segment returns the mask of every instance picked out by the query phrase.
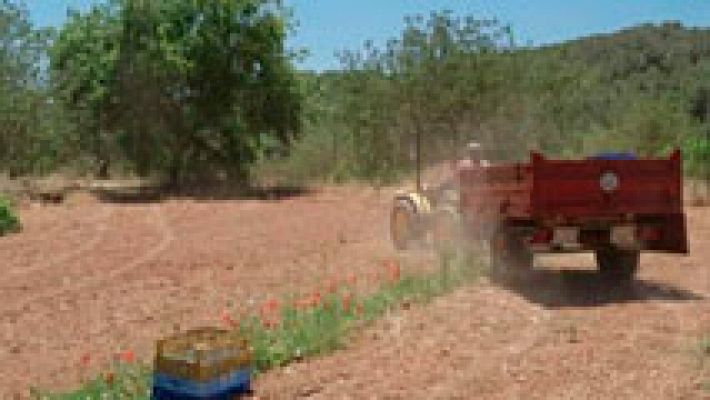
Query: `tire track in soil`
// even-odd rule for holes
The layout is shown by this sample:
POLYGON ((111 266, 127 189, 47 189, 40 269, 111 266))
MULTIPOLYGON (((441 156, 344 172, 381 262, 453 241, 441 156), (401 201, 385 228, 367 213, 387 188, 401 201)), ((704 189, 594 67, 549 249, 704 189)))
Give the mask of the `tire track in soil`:
POLYGON ((25 298, 20 302, 14 304, 10 307, 0 308, 0 318, 6 317, 18 311, 25 309, 31 304, 44 300, 53 299, 52 305, 59 303, 60 296, 67 295, 80 292, 88 289, 97 287, 119 276, 131 271, 152 260, 169 247, 170 243, 174 240, 174 234, 168 225, 162 212, 159 206, 153 206, 152 210, 155 217, 157 227, 162 236, 161 241, 145 253, 134 258, 123 266, 119 268, 113 269, 107 274, 92 278, 86 278, 68 287, 62 287, 37 293, 29 297, 25 298))
MULTIPOLYGON (((56 237, 57 233, 66 231, 67 226, 77 225, 84 226, 88 224, 92 224, 96 221, 109 218, 112 211, 109 207, 104 207, 98 214, 85 219, 70 220, 63 216, 58 217, 50 223, 51 229, 42 229, 40 234, 32 237, 31 247, 23 252, 19 258, 27 256, 25 253, 33 253, 38 260, 44 257, 42 251, 52 247, 47 245, 46 239, 56 237), (57 225, 55 222, 66 221, 64 224, 57 225)), ((10 251, 10 249, 27 239, 21 236, 29 234, 26 230, 15 236, 9 236, 0 242, 0 252, 5 251, 10 251)), ((3 276, 0 276, 0 281, 4 278, 9 276, 24 275, 24 269, 20 267, 11 263, 3 276)), ((35 261, 30 264, 36 267, 30 267, 31 271, 35 271, 41 268, 42 261, 35 261)), ((76 232, 76 236, 80 236, 88 231, 91 227, 76 232)), ((65 235, 62 239, 66 238, 65 235)))
MULTIPOLYGON (((47 213, 53 211, 50 218, 45 218, 45 217, 33 214, 30 219, 34 222, 37 220, 38 226, 31 224, 32 231, 37 231, 41 233, 32 237, 34 241, 40 241, 64 226, 56 224, 62 222, 69 225, 71 221, 67 220, 65 216, 60 213, 69 213, 69 210, 62 208, 49 208, 52 206, 41 206, 43 211, 47 213)), ((5 237, 0 243, 0 250, 11 247, 14 240, 18 235, 5 237)), ((33 210, 31 209, 36 206, 30 205, 30 206, 17 209, 21 220, 26 222, 25 213, 33 210)), ((23 233, 27 233, 28 227, 26 223, 23 232, 23 233)))
MULTIPOLYGON (((61 225, 57 225, 58 222, 63 222, 68 223, 65 218, 63 218, 54 214, 53 217, 48 220, 37 216, 33 216, 33 219, 38 219, 41 225, 35 226, 29 223, 23 216, 23 211, 19 211, 19 217, 24 226, 21 234, 29 235, 33 231, 41 232, 36 235, 32 236, 34 242, 39 242, 44 241, 45 237, 52 235, 62 227, 61 225)), ((15 246, 17 242, 21 241, 17 234, 11 236, 7 236, 0 240, 0 251, 7 250, 15 246)))
MULTIPOLYGON (((279 202, 221 202, 209 203, 185 201, 166 202, 159 205, 167 218, 166 227, 173 232, 176 240, 165 249, 166 253, 95 286, 84 280, 78 283, 90 289, 81 292, 67 291, 22 313, 14 320, 0 321, 0 327, 7 327, 7 349, 16 347, 21 351, 0 362, 0 369, 13 370, 13 375, 0 380, 0 399, 7 382, 22 391, 30 382, 46 388, 69 388, 78 382, 76 360, 85 352, 92 354, 92 363, 124 346, 129 346, 142 358, 151 354, 155 338, 169 333, 174 322, 186 328, 198 318, 209 318, 210 324, 218 323, 216 316, 204 310, 219 310, 227 304, 247 304, 247 300, 292 287, 291 278, 306 275, 323 276, 321 261, 352 269, 369 270, 378 267, 377 256, 364 263, 362 254, 384 254, 377 242, 380 238, 372 238, 371 227, 380 222, 379 213, 370 212, 377 200, 371 196, 362 199, 338 192, 332 204, 341 204, 341 198, 351 206, 322 207, 320 203, 301 198, 279 202), (220 283, 210 287, 211 281, 202 274, 214 267, 220 272, 216 276, 220 283), (345 232, 349 247, 343 248, 338 240, 341 229, 345 232), (329 250, 328 260, 320 260, 324 246, 329 250), (243 211, 260 210, 243 218, 243 211), (361 215, 357 220, 347 217, 342 224, 343 216, 361 215), (161 300, 176 293, 167 305, 161 300), (214 293, 225 296, 208 299, 214 293), (176 312, 168 315, 154 310, 176 312), (141 321, 140 314, 151 317, 141 321), (33 369, 23 371, 28 364, 33 369), (274 248, 273 243, 283 244, 274 248)), ((160 240, 151 217, 153 209, 141 206, 140 213, 117 213, 111 220, 112 234, 108 239, 130 241, 127 246, 98 245, 79 266, 61 265, 71 275, 95 263, 101 274, 143 248, 158 246, 160 240), (140 220, 140 224, 120 223, 130 218, 140 220)), ((317 278, 299 280, 303 288, 324 283, 317 278)), ((39 285, 36 290, 50 289, 39 285)))
POLYGON ((64 263, 72 259, 77 258, 93 249, 103 240, 108 229, 107 222, 113 212, 110 208, 102 207, 101 218, 92 218, 92 220, 103 220, 98 222, 98 228, 91 240, 87 241, 76 248, 68 251, 45 262, 36 263, 26 268, 18 269, 10 269, 3 278, 8 277, 10 278, 20 276, 24 276, 34 272, 48 269, 49 267, 64 263))
MULTIPOLYGON (((48 372, 45 376, 69 376, 73 375, 67 371, 67 365, 71 364, 75 358, 67 357, 70 353, 76 354, 78 349, 89 351, 93 354, 97 353, 102 354, 106 352, 107 344, 111 343, 115 346, 117 337, 121 337, 121 332, 128 337, 132 337, 131 343, 136 343, 134 349, 143 349, 144 354, 149 353, 150 349, 144 349, 146 343, 152 343, 153 338, 157 335, 161 335, 163 333, 156 333, 155 329, 159 329, 160 322, 148 322, 133 318, 126 319, 122 309, 130 308, 130 301, 125 304, 116 304, 109 300, 119 294, 116 291, 117 288, 133 285, 140 287, 141 283, 137 281, 128 281, 124 279, 123 282, 118 282, 105 287, 111 294, 102 291, 100 300, 103 305, 108 305, 110 309, 102 309, 98 312, 103 316, 93 320, 87 320, 87 317, 81 317, 82 321, 78 326, 85 326, 85 328, 81 328, 80 334, 83 339, 76 340, 67 334, 73 330, 72 326, 68 326, 59 333, 65 337, 56 337, 51 340, 51 348, 44 344, 40 346, 46 348, 42 351, 46 354, 54 354, 58 357, 61 357, 61 361, 51 362, 42 367, 44 371, 48 372), (104 336, 100 343, 105 343, 99 348, 96 334, 104 336), (137 336, 132 334, 132 330, 140 331, 142 336, 137 336), (124 315, 116 318, 116 313, 123 313, 124 315), (98 322, 98 326, 94 324, 94 321, 98 322), (85 342, 85 346, 80 344, 85 342), (147 332, 148 336, 144 337, 147 332)), ((155 264, 156 267, 161 267, 156 271, 151 270, 151 274, 158 273, 160 268, 165 268, 162 261, 167 262, 168 269, 175 270, 180 270, 183 266, 181 257, 178 252, 177 255, 172 255, 166 260, 160 259, 161 263, 155 264)), ((181 315, 181 322, 185 321, 185 316, 190 316, 190 320, 198 313, 195 309, 199 309, 201 303, 190 302, 190 307, 186 308, 181 308, 170 314, 172 319, 172 315, 181 315)), ((214 226, 223 227, 226 221, 219 221, 221 217, 208 221, 203 220, 205 216, 214 216, 213 211, 207 215, 189 219, 195 221, 211 226, 207 231, 213 231, 214 226)), ((46 307, 42 307, 44 310, 33 309, 30 315, 25 318, 26 322, 35 325, 37 318, 47 317, 46 318, 58 319, 49 314, 43 317, 39 317, 40 313, 44 314, 49 312, 46 307)), ((268 217, 271 207, 264 210, 264 215, 254 216, 250 217, 250 221, 247 222, 247 226, 251 226, 256 223, 261 224, 260 220, 263 220, 268 217)), ((102 307, 90 302, 83 304, 75 304, 72 308, 71 314, 80 308, 93 307, 100 308, 102 307)), ((236 234, 233 239, 240 243, 248 239, 254 239, 254 234, 236 234)), ((241 211, 250 210, 263 203, 250 202, 247 207, 239 207, 241 211)), ((203 282, 195 282, 190 278, 191 288, 199 288, 203 282)), ((47 385, 52 385, 61 386, 66 380, 51 383, 45 380, 47 385)), ((180 237, 181 240, 190 239, 194 239, 194 235, 191 231, 190 234, 184 237, 180 237)), ((265 264, 262 272, 252 271, 252 273, 261 273, 268 274, 268 269, 265 264)), ((153 293, 145 292, 136 296, 155 296, 153 293)), ((27 348, 32 345, 26 342, 20 344, 23 348, 27 348)), ((20 376, 15 380, 18 382, 26 381, 27 379, 20 376)), ((268 232, 261 232, 255 236, 262 238, 268 232)), ((261 244, 250 241, 247 247, 261 244)), ((67 318, 71 318, 67 313, 63 313, 61 319, 67 318)), ((175 278, 185 282, 185 277, 180 278, 178 273, 175 278)), ((183 214, 177 209, 173 209, 176 213, 175 216, 183 214)), ((189 231, 189 225, 178 224, 189 231)), ((184 304, 186 299, 182 299, 176 304, 184 304)), ((192 290, 182 285, 181 289, 186 290, 192 290)), ((232 234, 233 228, 225 228, 232 234)), ((258 253, 259 258, 265 256, 265 254, 258 253)), ((175 218, 170 218, 171 222, 176 222, 180 219, 173 221, 175 218)), ((118 226, 118 230, 126 228, 118 226)), ((306 244, 312 244, 307 239, 306 244)), ((225 287, 217 289, 224 291, 225 287)), ((29 354, 22 357, 29 357, 32 355, 29 354)), ((198 241, 207 239, 202 237, 198 241)), ((67 320, 67 322, 77 322, 75 321, 67 320)), ((183 233, 183 228, 178 230, 183 233)), ((161 320, 165 315, 160 315, 161 320)), ((209 206, 208 210, 214 206, 209 206)), ((157 319, 157 314, 153 316, 157 319)), ((25 358, 27 361, 31 358, 25 358)), ((278 206, 280 210, 282 206, 278 206)), ((176 224, 168 224, 171 226, 176 224)), ((242 267, 234 267, 238 269, 242 267)), ((49 378, 53 380, 56 378, 49 378)))
MULTIPOLYGON (((129 337, 129 332, 117 336, 115 332, 124 331, 126 327, 120 316, 123 312, 112 297, 96 297, 101 303, 95 301, 83 304, 76 303, 70 308, 62 308, 62 304, 72 304, 61 297, 80 295, 93 288, 110 287, 106 282, 139 268, 152 260, 169 246, 173 238, 173 233, 163 217, 160 208, 155 207, 151 210, 153 223, 160 233, 160 240, 139 256, 133 257, 121 267, 94 278, 87 278, 75 283, 73 287, 44 291, 15 305, 9 312, 0 313, 2 317, 11 316, 5 324, 5 341, 8 345, 8 354, 16 352, 11 358, 0 363, 13 372, 0 381, 10 385, 4 390, 16 390, 13 395, 22 398, 27 396, 24 390, 33 371, 27 369, 27 365, 32 365, 45 371, 45 377, 58 387, 66 383, 66 379, 57 379, 63 376, 72 376, 68 371, 76 367, 70 354, 80 347, 97 356, 92 363, 96 366, 110 361, 110 354, 106 353, 107 348, 123 347, 121 337, 129 337), (30 329, 37 329, 36 334, 29 336, 18 336, 12 332, 21 327, 25 330, 30 329), (12 312, 41 301, 41 306, 26 314, 12 312), (98 341, 90 334, 96 331, 101 332, 114 332, 114 334, 98 341), (44 355, 42 360, 37 360, 31 356, 39 351, 44 355)), ((0 386, 0 397, 6 394, 0 386)))
MULTIPOLYGON (((180 291, 185 292, 193 293, 194 297, 199 300, 202 297, 195 294, 201 291, 209 293, 210 289, 205 289, 213 280, 203 277, 201 282, 196 282, 191 279, 192 284, 189 286, 183 286, 180 291)), ((159 314, 160 319, 168 318, 184 314, 188 314, 199 308, 194 304, 190 302, 190 306, 167 311, 163 308, 158 308, 162 311, 159 314)), ((130 280, 124 280, 106 289, 116 292, 123 293, 126 287, 130 288, 141 283, 130 280)), ((239 207, 239 212, 252 211, 263 204, 251 201, 239 207)), ((304 250, 293 255, 298 258, 314 254, 319 246, 314 244, 314 248, 304 250)), ((252 238, 252 234, 239 234, 234 237, 240 241, 245 239, 252 238)), ((218 220, 223 217, 214 215, 214 213, 210 213, 207 217, 212 217, 218 220)), ((213 226, 210 222, 220 222, 218 221, 211 221, 201 220, 207 225, 213 226)), ((135 318, 130 321, 137 322, 143 320, 143 318, 135 318)), ((157 319, 158 314, 151 314, 151 319, 157 319)), ((268 216, 269 210, 265 209, 261 211, 268 216)), ((313 286, 312 289, 320 289, 320 284, 313 286)), ((172 225, 181 226, 175 220, 172 225)), ((268 275, 268 269, 264 269, 263 273, 268 275)), ((263 217, 256 217, 252 215, 257 221, 263 217)), ((269 296, 264 295, 264 300, 269 296)))
MULTIPOLYGON (((61 229, 75 222, 74 220, 68 218, 65 214, 72 215, 82 206, 65 207, 63 206, 52 206, 44 205, 34 209, 35 207, 31 206, 24 208, 19 208, 18 213, 21 221, 30 221, 30 223, 25 225, 22 233, 25 233, 30 227, 32 231, 38 231, 37 235, 32 236, 32 241, 39 241, 61 229), (42 214, 51 214, 48 218, 42 214), (35 214, 40 210, 42 215, 35 214), (30 213, 29 217, 26 213, 30 213)), ((13 239, 22 235, 7 236, 0 244, 0 250, 7 246, 13 239)), ((96 219, 97 215, 91 215, 87 217, 79 217, 75 219, 80 222, 89 222, 96 219)))
MULTIPOLYGON (((200 303, 205 297, 210 295, 215 289, 210 287, 215 281, 215 277, 198 276, 190 279, 191 285, 181 287, 176 293, 189 293, 195 298, 195 302, 191 302, 187 305, 176 309, 157 307, 159 312, 150 314, 150 320, 170 320, 176 316, 193 313, 195 309, 201 309, 200 303)), ((265 205, 255 201, 249 201, 239 205, 239 214, 249 211, 262 211, 256 214, 249 213, 251 219, 262 220, 272 212, 268 209, 257 210, 265 205)), ((132 291, 131 289, 140 289, 141 281, 125 279, 117 284, 111 286, 110 290, 116 292, 132 291)), ((303 259, 311 258, 321 249, 321 245, 317 243, 312 243, 312 248, 307 248, 293 254, 294 258, 303 259)), ((201 222, 208 226, 220 225, 224 216, 211 213, 200 218, 201 222)), ((253 239, 255 232, 235 233, 233 238, 238 242, 253 239)), ((321 289, 322 283, 315 279, 309 289, 300 289, 299 295, 321 289)), ((263 294, 249 297, 258 304, 276 293, 261 293, 263 294)), ((222 309, 225 301, 210 302, 204 299, 204 303, 212 304, 208 309, 222 309)), ((190 224, 184 226, 178 221, 173 221, 171 225, 179 231, 189 230, 190 224)), ((137 317, 123 322, 129 323, 145 322, 145 317, 137 317)), ((320 271, 321 280, 336 275, 332 270, 330 274, 320 271)), ((269 269, 263 268, 259 271, 251 271, 251 273, 268 275, 269 269)), ((249 308, 254 308, 253 304, 251 307, 243 306, 237 310, 242 312, 249 308)), ((231 298, 241 296, 230 295, 225 303, 231 303, 231 298)), ((312 271, 308 274, 318 275, 319 271, 312 271)), ((223 292, 225 288, 216 288, 217 292, 223 292)), ((254 221, 249 221, 247 225, 253 225, 254 221)), ((335 257, 332 253, 329 258, 334 259, 335 257)), ((298 273, 306 273, 302 269, 298 273)), ((314 205, 321 202, 313 201, 314 205)), ((333 203, 338 199, 328 201, 333 203)), ((217 318, 217 314, 211 317, 217 318)), ((351 245, 357 244, 353 241, 351 245)))
MULTIPOLYGON (((132 265, 137 263, 141 264, 149 262, 160 253, 166 250, 170 247, 171 243, 161 243, 158 249, 152 249, 150 253, 138 260, 134 260, 131 265, 119 271, 110 274, 110 278, 114 279, 135 270, 139 265, 132 265)), ((194 303, 189 306, 165 312, 165 307, 156 307, 161 313, 150 313, 151 320, 163 319, 189 313, 197 308, 194 303)), ((135 287, 140 288, 141 282, 129 279, 124 279, 105 288, 119 295, 135 287)), ((207 282, 193 282, 190 286, 182 287, 182 292, 192 292, 196 293, 203 289, 211 280, 205 278, 207 282)), ((171 232, 175 230, 168 227, 175 224, 165 224, 165 218, 161 218, 162 226, 167 230, 163 230, 164 236, 169 236, 172 243, 176 240, 175 235, 171 232)), ((254 210, 260 206, 259 202, 250 201, 239 207, 241 212, 254 210)), ((88 299, 82 297, 90 297, 91 295, 87 293, 81 293, 79 298, 77 298, 77 304, 88 299)), ((146 322, 144 317, 123 321, 127 323, 136 322, 146 322)), ((245 239, 250 237, 250 234, 237 235, 237 239, 245 239)), ((109 327, 92 333, 106 332, 113 328, 109 327)), ((208 217, 212 217, 219 220, 221 216, 215 216, 214 213, 209 213, 208 217)), ((76 292, 81 289, 85 289, 87 284, 75 290, 71 290, 72 293, 76 292)), ((177 224, 178 228, 188 229, 189 226, 181 226, 177 224)), ((99 285, 109 278, 103 278, 101 282, 94 282, 99 285)), ((40 297, 49 297, 46 294, 40 297)))

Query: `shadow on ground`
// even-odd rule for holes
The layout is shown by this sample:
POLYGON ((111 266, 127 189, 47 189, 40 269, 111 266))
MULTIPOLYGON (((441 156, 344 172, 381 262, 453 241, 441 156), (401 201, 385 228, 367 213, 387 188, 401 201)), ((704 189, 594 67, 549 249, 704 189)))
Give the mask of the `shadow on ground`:
POLYGON ((594 307, 617 303, 636 302, 659 300, 670 301, 693 301, 705 298, 690 291, 664 283, 636 279, 629 282, 622 282, 611 280, 600 275, 596 271, 580 270, 534 270, 524 276, 509 279, 498 283, 507 289, 518 293, 531 302, 550 308, 581 307, 594 307))
POLYGON ((101 201, 108 203, 153 203, 160 202, 170 199, 186 199, 208 201, 246 200, 277 201, 302 196, 312 193, 312 189, 295 186, 246 187, 222 185, 209 186, 195 186, 176 189, 158 186, 133 186, 109 188, 98 188, 90 191, 101 201))

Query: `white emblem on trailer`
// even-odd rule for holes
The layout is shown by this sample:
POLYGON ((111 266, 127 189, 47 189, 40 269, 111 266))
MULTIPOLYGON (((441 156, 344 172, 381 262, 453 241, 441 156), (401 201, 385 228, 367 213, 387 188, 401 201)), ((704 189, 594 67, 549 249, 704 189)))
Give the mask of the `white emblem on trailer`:
POLYGON ((617 190, 619 186, 620 181, 618 176, 615 172, 607 171, 602 174, 600 178, 600 186, 603 191, 607 192, 611 192, 617 190))

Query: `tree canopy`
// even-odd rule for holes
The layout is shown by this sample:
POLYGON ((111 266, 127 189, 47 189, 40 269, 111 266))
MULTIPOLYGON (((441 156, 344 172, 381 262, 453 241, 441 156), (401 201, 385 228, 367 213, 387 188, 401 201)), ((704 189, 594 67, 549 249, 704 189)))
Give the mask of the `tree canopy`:
POLYGON ((294 24, 279 0, 102 0, 85 12, 72 12, 57 32, 31 26, 25 7, 16 1, 0 0, 0 168, 13 174, 46 173, 69 165, 106 174, 110 170, 145 176, 156 175, 177 183, 206 177, 244 180, 255 163, 281 168, 277 175, 387 180, 413 168, 418 142, 425 163, 454 158, 467 140, 481 141, 495 159, 523 159, 533 148, 558 157, 578 157, 602 150, 625 150, 647 155, 664 155, 676 145, 683 148, 688 174, 704 174, 710 158, 710 29, 688 28, 673 22, 635 26, 610 34, 593 36, 542 47, 520 46, 514 42, 512 29, 492 20, 444 12, 406 18, 401 32, 381 46, 367 41, 362 47, 339 53, 342 67, 332 72, 296 71, 293 52, 284 44, 294 24))
MULTIPOLYGON (((379 47, 369 42, 362 47, 342 54, 342 70, 320 75, 322 92, 312 96, 305 104, 324 99, 337 107, 322 118, 321 123, 332 127, 310 128, 297 148, 306 151, 329 142, 323 135, 337 138, 337 159, 326 154, 316 159, 332 168, 322 168, 326 175, 346 175, 377 179, 413 168, 413 150, 417 141, 421 139, 425 160, 432 162, 456 157, 467 140, 482 141, 492 158, 500 160, 525 159, 530 150, 540 150, 555 157, 582 157, 598 151, 632 151, 644 156, 666 156, 672 147, 684 148, 687 173, 698 174, 706 167, 710 154, 709 141, 710 29, 687 29, 678 23, 648 24, 626 29, 613 34, 599 35, 541 47, 520 47, 513 40, 511 30, 496 21, 457 16, 446 12, 436 12, 429 15, 408 18, 400 35, 379 47)), ((304 157, 295 156, 294 161, 305 163, 304 157)))
POLYGON ((1 0, 0 6, 0 165, 14 174, 31 172, 32 166, 41 163, 42 153, 45 138, 41 136, 40 121, 43 111, 45 99, 42 92, 40 70, 40 62, 45 50, 51 31, 35 29, 29 21, 28 11, 22 5, 6 0, 1 0))
POLYGON ((166 173, 173 182, 207 174, 225 174, 232 177, 244 177, 248 163, 252 161, 260 134, 271 134, 286 142, 298 131, 300 119, 300 100, 290 56, 284 45, 288 24, 278 2, 266 0, 160 1, 116 0, 94 7, 85 14, 74 13, 61 30, 50 53, 53 81, 60 97, 86 130, 85 145, 104 163, 115 153, 133 164, 141 176, 156 171, 166 173))

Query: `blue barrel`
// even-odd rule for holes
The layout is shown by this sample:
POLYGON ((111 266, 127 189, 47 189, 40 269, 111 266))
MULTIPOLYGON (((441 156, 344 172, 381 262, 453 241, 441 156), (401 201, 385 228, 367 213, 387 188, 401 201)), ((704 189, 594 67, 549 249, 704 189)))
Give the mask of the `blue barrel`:
POLYGON ((231 400, 250 392, 250 382, 251 372, 249 368, 243 368, 221 377, 211 380, 202 382, 198 382, 159 373, 154 373, 151 400, 231 400))
POLYGON ((210 328, 200 328, 158 341, 154 368, 151 400, 230 400, 250 392, 251 356, 247 342, 237 332, 210 328))

